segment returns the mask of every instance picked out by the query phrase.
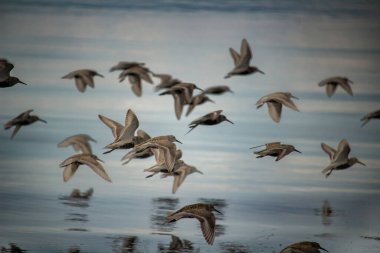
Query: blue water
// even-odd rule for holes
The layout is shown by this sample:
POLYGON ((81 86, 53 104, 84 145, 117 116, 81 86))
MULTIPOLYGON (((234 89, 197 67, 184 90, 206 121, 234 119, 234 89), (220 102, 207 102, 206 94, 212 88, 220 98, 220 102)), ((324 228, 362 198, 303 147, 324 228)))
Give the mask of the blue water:
POLYGON ((367 113, 379 109, 380 26, 378 2, 315 1, 311 6, 308 1, 208 1, 201 3, 189 1, 13 1, 0 3, 1 24, 0 58, 5 58, 16 65, 12 73, 28 84, 0 90, 0 125, 28 109, 47 121, 46 125, 39 122, 21 129, 14 139, 10 140, 11 130, 0 130, 0 246, 9 248, 10 242, 29 252, 208 252, 278 252, 288 244, 306 240, 316 241, 331 252, 379 252, 380 210, 380 123, 375 119, 362 128, 360 118, 367 113), (134 160, 124 167, 119 160, 126 152, 118 150, 103 156, 104 146, 112 141, 112 133, 98 118, 98 113, 120 122, 130 107, 140 120, 140 127, 152 136, 173 134, 181 141, 184 161, 195 166, 205 174, 191 174, 175 194, 171 194, 172 179, 146 178, 143 169, 154 165, 154 159, 134 160), (140 99, 133 95, 127 82, 118 83, 117 73, 109 73, 109 68, 121 60, 145 62, 149 68, 158 73, 169 73, 176 77, 204 88, 213 85, 228 84, 235 93, 212 97, 216 104, 208 103, 196 108, 189 117, 175 118, 172 97, 158 96, 151 85, 143 83, 143 95, 140 99), (107 183, 86 167, 81 167, 69 182, 64 183, 59 163, 75 152, 70 148, 58 148, 56 143, 76 133, 87 133, 98 141, 92 145, 95 154, 105 161, 104 166, 113 182, 107 183), (217 215, 216 239, 212 247, 206 243, 196 220, 182 220, 170 225, 163 223, 167 213, 194 202, 213 202, 224 215, 217 215), (334 172, 327 180, 320 171, 330 162, 319 146, 322 141, 335 148, 343 137, 349 141, 352 155, 361 159, 367 166, 356 165, 344 171, 334 172), (252 63, 267 73, 222 79, 233 66, 228 47, 239 50, 242 37, 249 41, 254 55, 252 63), (279 125, 270 120, 266 106, 256 110, 255 102, 261 97, 275 91, 289 91, 300 99, 295 101, 301 112, 284 108, 279 125), (303 154, 293 153, 278 162, 270 158, 256 159, 249 147, 278 140, 293 145, 303 154), (88 88, 83 94, 77 91, 72 80, 60 79, 69 72, 81 68, 92 68, 106 77, 95 79, 95 89, 88 88), (324 89, 317 86, 318 81, 333 75, 344 75, 354 81, 352 97, 339 88, 332 98, 326 97, 324 89), (236 124, 222 123, 213 127, 200 126, 186 136, 190 120, 217 109, 223 109, 223 113, 236 124), (91 187, 95 190, 91 200, 76 200, 68 197, 74 187, 84 191, 91 187), (331 215, 323 217, 322 210, 325 201, 329 201, 332 211, 331 215))

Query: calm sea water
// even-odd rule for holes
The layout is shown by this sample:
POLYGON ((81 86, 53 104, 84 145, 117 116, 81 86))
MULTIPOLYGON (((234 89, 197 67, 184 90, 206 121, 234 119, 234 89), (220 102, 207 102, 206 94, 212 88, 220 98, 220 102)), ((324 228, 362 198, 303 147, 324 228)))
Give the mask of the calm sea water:
POLYGON ((305 240, 316 241, 331 252, 380 252, 380 158, 379 122, 375 120, 360 128, 360 118, 368 112, 379 109, 380 93, 378 88, 380 51, 378 40, 380 34, 379 7, 377 3, 341 2, 315 3, 313 7, 301 2, 208 1, 203 3, 160 1, 135 1, 87 2, 14 1, 1 4, 1 26, 0 56, 16 64, 12 74, 29 84, 0 90, 0 124, 31 108, 49 124, 37 123, 21 129, 14 139, 10 140, 11 131, 0 130, 0 246, 8 248, 10 242, 30 252, 278 252, 288 244, 305 240), (175 195, 171 194, 172 179, 146 178, 143 169, 153 165, 155 159, 134 160, 124 167, 119 160, 126 152, 118 150, 104 156, 102 147, 112 141, 111 131, 97 118, 99 113, 122 123, 129 107, 138 115, 141 127, 152 136, 174 134, 182 143, 183 159, 205 174, 191 174, 175 195), (127 82, 118 84, 117 73, 108 73, 109 68, 121 60, 143 61, 156 73, 170 73, 184 81, 193 82, 202 87, 221 84, 229 85, 235 93, 211 98, 217 103, 201 106, 179 121, 175 119, 172 97, 157 95, 149 84, 143 84, 143 95, 140 99, 133 95, 127 82), (56 144, 68 136, 79 133, 88 133, 98 141, 92 145, 95 154, 105 161, 104 165, 113 182, 108 184, 86 167, 81 167, 69 182, 64 183, 59 163, 75 152, 71 148, 59 149, 56 144), (196 220, 182 220, 173 224, 164 224, 166 213, 195 202, 212 202, 224 215, 217 215, 216 239, 213 246, 207 245, 196 220), (328 163, 328 158, 319 146, 322 141, 335 148, 343 137, 351 143, 351 155, 360 158, 367 166, 356 165, 348 170, 335 172, 327 179, 320 172, 328 163), (247 38, 253 50, 253 63, 267 74, 222 79, 233 65, 227 48, 240 49, 241 38, 247 38), (277 124, 270 119, 266 107, 256 110, 255 103, 262 96, 275 91, 290 91, 300 99, 296 101, 301 113, 284 108, 281 123, 277 124), (293 153, 278 162, 270 158, 256 159, 249 148, 273 141, 279 141, 293 145, 303 153, 293 153), (60 79, 64 74, 79 68, 93 68, 106 77, 95 79, 95 87, 82 94, 77 91, 72 81, 60 79), (354 81, 352 97, 339 88, 333 98, 327 98, 324 90, 317 86, 318 81, 333 75, 345 75, 354 81), (186 136, 187 125, 193 119, 216 109, 223 109, 225 114, 234 124, 224 123, 211 127, 199 127, 186 136), (91 200, 76 200, 68 197, 74 187, 84 191, 91 187, 95 190, 91 200), (324 217, 322 209, 328 203, 333 213, 324 217))

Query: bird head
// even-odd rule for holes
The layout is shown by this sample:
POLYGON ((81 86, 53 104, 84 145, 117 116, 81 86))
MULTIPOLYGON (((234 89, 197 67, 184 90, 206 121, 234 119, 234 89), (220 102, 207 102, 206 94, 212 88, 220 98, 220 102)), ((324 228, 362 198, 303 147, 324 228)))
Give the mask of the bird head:
POLYGON ((350 163, 354 164, 358 163, 364 166, 366 166, 366 164, 365 164, 358 159, 359 158, 354 157, 349 159, 353 162, 350 163))
POLYGON ((235 124, 233 122, 229 120, 226 116, 222 115, 221 114, 221 118, 222 120, 220 121, 226 121, 232 124, 235 124))

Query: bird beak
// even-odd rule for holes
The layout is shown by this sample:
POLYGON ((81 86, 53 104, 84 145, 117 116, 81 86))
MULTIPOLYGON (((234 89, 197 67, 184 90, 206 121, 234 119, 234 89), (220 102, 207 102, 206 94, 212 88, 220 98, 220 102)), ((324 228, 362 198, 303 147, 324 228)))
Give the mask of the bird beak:
POLYGON ((233 122, 226 118, 226 121, 230 122, 231 124, 235 124, 233 122))
POLYGON ((257 109, 258 109, 264 105, 262 104, 258 105, 257 104, 257 109))
POLYGON ((358 160, 357 163, 361 164, 361 165, 365 166, 367 165, 362 162, 358 160))
POLYGON ((197 89, 203 92, 204 90, 196 86, 195 89, 197 89))
POLYGON ((21 81, 18 82, 23 84, 26 85, 28 84, 21 81))
POLYGON ((263 145, 255 146, 248 149, 252 149, 257 148, 263 146, 265 146, 265 144, 263 145))
POLYGON ((181 144, 184 144, 182 142, 176 139, 175 141, 181 144))
POLYGON ((104 161, 98 158, 97 159, 97 160, 103 163, 104 163, 104 161))
POLYGON ((291 95, 291 97, 295 99, 300 99, 298 97, 291 95))
POLYGON ((209 99, 207 100, 210 102, 215 103, 213 100, 209 99))
POLYGON ((40 121, 46 124, 47 122, 46 121, 42 119, 37 119, 40 121))
POLYGON ((318 248, 327 252, 329 252, 329 251, 321 247, 318 248))
POLYGON ((223 215, 223 213, 214 208, 212 209, 220 214, 223 215))
POLYGON ((303 153, 299 151, 300 150, 295 149, 293 150, 299 153, 303 153))

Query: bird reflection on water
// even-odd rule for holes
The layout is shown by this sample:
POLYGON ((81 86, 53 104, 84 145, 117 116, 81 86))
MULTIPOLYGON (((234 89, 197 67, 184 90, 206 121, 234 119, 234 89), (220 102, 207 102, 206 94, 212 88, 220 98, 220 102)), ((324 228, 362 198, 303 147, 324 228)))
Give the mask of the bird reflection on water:
POLYGON ((112 252, 119 253, 129 253, 142 252, 140 251, 139 251, 137 246, 139 241, 138 237, 134 235, 128 235, 126 236, 121 236, 112 238, 112 252))
POLYGON ((14 243, 9 243, 9 248, 7 248, 3 246, 0 249, 0 253, 20 253, 29 252, 26 250, 24 250, 19 247, 14 243))
POLYGON ((194 243, 186 239, 182 239, 172 234, 166 233, 155 233, 153 234, 171 236, 171 240, 168 244, 162 243, 158 243, 157 248, 157 252, 164 253, 185 252, 189 253, 196 252, 200 252, 200 248, 194 248, 193 244, 194 243))
POLYGON ((172 211, 178 209, 179 198, 164 198, 160 197, 158 198, 153 198, 151 202, 152 202, 152 215, 150 216, 151 224, 151 228, 155 230, 166 232, 170 232, 174 229, 174 224, 172 223, 167 223, 166 220, 167 214, 172 211))
POLYGON ((78 189, 73 189, 70 195, 68 196, 60 196, 59 199, 63 205, 69 206, 71 208, 70 211, 66 213, 66 216, 64 220, 68 222, 77 224, 81 224, 81 226, 81 227, 68 228, 67 230, 70 231, 75 231, 86 232, 89 230, 87 229, 82 227, 82 225, 88 222, 89 221, 87 213, 80 212, 76 212, 78 211, 71 209, 74 208, 79 208, 84 211, 85 209, 89 207, 89 201, 93 193, 93 188, 89 188, 89 189, 83 192, 82 192, 78 189))

